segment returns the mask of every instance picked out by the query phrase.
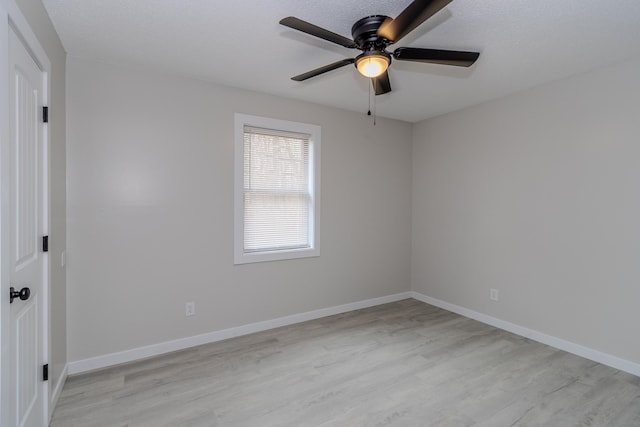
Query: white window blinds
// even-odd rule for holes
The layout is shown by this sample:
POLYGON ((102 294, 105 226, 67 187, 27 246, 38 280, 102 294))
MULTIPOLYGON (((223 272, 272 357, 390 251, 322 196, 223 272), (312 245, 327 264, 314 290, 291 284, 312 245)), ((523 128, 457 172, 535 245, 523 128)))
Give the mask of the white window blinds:
POLYGON ((244 179, 243 194, 244 216, 244 253, 310 248, 312 244, 312 180, 310 173, 310 139, 311 135, 249 126, 244 125, 244 179))

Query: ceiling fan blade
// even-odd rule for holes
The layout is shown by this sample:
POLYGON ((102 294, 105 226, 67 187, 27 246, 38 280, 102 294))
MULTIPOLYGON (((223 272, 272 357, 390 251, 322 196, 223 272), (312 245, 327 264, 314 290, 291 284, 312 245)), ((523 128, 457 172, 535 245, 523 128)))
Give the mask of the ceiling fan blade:
POLYGON ((398 60, 414 61, 440 64, 467 67, 471 66, 478 58, 480 54, 477 52, 455 51, 449 50, 427 49, 402 47, 397 49, 393 53, 393 57, 398 60))
POLYGON ((376 96, 391 92, 391 87, 388 72, 389 71, 385 71, 384 73, 377 77, 371 79, 374 90, 376 96))
POLYGON ((310 71, 290 78, 295 81, 303 81, 316 76, 333 70, 355 62, 355 58, 349 58, 315 69, 310 71))
POLYGON ((415 0, 394 19, 386 21, 378 28, 377 33, 379 36, 393 42, 397 42, 418 26, 449 4, 453 0, 415 0))
POLYGON ((287 17, 280 20, 280 24, 314 36, 343 46, 349 48, 356 48, 357 46, 353 40, 347 38, 315 25, 294 17, 287 17))

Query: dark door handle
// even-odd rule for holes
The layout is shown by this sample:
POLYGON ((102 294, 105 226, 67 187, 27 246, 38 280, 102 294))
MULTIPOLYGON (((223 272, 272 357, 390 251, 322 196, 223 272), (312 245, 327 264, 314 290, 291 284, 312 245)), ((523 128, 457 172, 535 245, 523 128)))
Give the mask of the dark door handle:
POLYGON ((10 287, 10 303, 13 303, 14 298, 18 298, 23 301, 29 299, 31 293, 29 288, 28 287, 24 287, 19 291, 15 291, 14 287, 10 287))

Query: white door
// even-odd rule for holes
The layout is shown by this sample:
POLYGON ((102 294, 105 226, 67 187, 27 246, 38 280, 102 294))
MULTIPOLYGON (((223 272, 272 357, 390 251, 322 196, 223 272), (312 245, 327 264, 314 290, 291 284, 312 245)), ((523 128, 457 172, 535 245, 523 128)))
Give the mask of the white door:
MULTIPOLYGON (((9 306, 10 380, 11 427, 41 427, 45 425, 46 384, 42 377, 42 365, 44 361, 44 343, 43 294, 45 275, 45 258, 41 245, 45 222, 46 203, 44 188, 44 126, 42 122, 43 74, 19 38, 10 29, 9 40, 10 158, 10 245, 9 249, 10 257, 9 277, 11 285, 17 293, 25 287, 31 291, 27 299, 15 298, 9 306)), ((26 298, 26 290, 21 296, 26 298)))

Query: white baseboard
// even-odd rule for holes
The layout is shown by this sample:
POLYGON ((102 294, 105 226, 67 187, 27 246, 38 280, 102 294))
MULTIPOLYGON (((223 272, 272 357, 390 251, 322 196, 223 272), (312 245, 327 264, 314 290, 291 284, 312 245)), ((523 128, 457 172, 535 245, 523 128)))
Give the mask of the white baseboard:
POLYGON ((307 321, 360 309, 397 301, 404 299, 412 298, 412 292, 405 292, 387 296, 370 299, 283 317, 203 334, 160 343, 86 359, 70 362, 68 366, 68 374, 73 375, 163 354, 196 346, 215 342, 231 338, 307 321))
POLYGON ((66 381, 68 374, 68 364, 65 365, 61 374, 57 381, 52 390, 51 398, 49 402, 49 412, 48 416, 50 422, 51 417, 59 399, 61 392, 66 381))
POLYGON ((306 312, 236 327, 132 349, 69 363, 55 388, 52 402, 54 407, 67 375, 72 375, 155 356, 200 345, 307 321, 410 298, 424 302, 481 322, 585 358, 640 377, 640 364, 636 363, 565 340, 453 304, 427 296, 418 292, 412 291, 306 312))
POLYGON ((559 338, 549 335, 496 318, 460 306, 436 299, 414 291, 410 293, 412 298, 441 308, 481 322, 533 340, 576 355, 620 370, 640 377, 640 364, 636 363, 605 353, 559 338))

